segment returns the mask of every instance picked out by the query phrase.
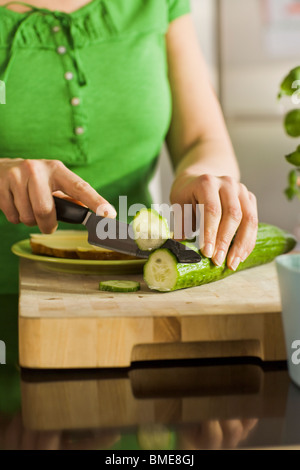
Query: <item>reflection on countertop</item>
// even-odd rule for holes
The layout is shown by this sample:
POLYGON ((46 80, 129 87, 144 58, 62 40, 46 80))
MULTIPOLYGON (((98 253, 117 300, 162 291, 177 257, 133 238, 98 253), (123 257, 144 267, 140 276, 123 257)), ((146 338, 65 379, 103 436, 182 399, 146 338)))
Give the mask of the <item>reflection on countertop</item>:
POLYGON ((291 383, 284 363, 262 363, 256 359, 214 360, 175 361, 134 364, 130 369, 114 370, 50 371, 22 370, 20 374, 21 410, 11 415, 3 414, 0 418, 0 444, 2 448, 113 449, 185 450, 275 446, 300 444, 300 431, 297 408, 300 412, 300 391, 291 383))

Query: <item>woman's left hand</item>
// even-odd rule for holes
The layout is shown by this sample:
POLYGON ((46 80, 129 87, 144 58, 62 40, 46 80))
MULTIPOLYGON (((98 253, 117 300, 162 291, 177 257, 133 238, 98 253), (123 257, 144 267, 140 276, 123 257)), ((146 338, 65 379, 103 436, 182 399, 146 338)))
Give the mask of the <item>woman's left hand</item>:
POLYGON ((194 212, 197 204, 204 205, 204 228, 203 233, 204 239, 200 248, 203 255, 212 259, 215 265, 222 265, 227 255, 227 266, 232 270, 236 270, 241 262, 245 261, 252 251, 256 242, 258 223, 256 196, 248 190, 245 185, 240 183, 233 178, 226 176, 218 177, 205 174, 200 176, 195 176, 181 174, 174 181, 170 196, 171 204, 180 204, 183 208, 185 204, 192 204, 194 212), (232 246, 230 246, 234 236, 235 238, 232 246))

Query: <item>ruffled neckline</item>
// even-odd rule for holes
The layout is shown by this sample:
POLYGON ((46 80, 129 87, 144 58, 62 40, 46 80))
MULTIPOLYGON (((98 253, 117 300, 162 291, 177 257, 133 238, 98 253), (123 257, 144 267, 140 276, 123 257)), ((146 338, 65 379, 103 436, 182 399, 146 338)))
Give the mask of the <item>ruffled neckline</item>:
POLYGON ((0 6, 0 11, 20 19, 27 16, 31 14, 32 10, 30 10, 30 6, 33 9, 46 11, 50 14, 55 13, 66 15, 72 18, 76 18, 82 16, 83 16, 96 6, 96 5, 101 3, 101 0, 93 0, 74 11, 69 13, 63 12, 60 10, 53 10, 46 8, 39 8, 29 4, 31 3, 19 2, 10 2, 6 5, 0 6), (29 10, 25 12, 19 12, 12 10, 6 7, 10 4, 17 3, 25 5, 23 6, 28 6, 29 10))
POLYGON ((168 13, 167 2, 162 0, 92 0, 92 1, 71 13, 33 7, 33 9, 22 13, 7 9, 4 5, 0 7, 0 47, 8 47, 10 56, 12 49, 41 47, 49 49, 55 49, 61 45, 61 41, 70 41, 72 49, 82 48, 88 45, 104 42, 108 40, 132 37, 138 34, 149 34, 154 32, 162 34, 166 33, 168 26, 168 13), (61 32, 57 34, 53 32, 59 25, 61 32))

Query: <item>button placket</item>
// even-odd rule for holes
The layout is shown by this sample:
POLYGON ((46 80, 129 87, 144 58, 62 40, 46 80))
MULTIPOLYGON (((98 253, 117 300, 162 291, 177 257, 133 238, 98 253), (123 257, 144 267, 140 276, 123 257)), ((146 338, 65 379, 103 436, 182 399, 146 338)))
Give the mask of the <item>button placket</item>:
POLYGON ((60 33, 63 32, 63 26, 55 24, 52 28, 54 41, 56 46, 56 52, 61 57, 61 61, 63 68, 62 78, 65 82, 69 93, 69 97, 68 101, 73 120, 73 126, 72 131, 74 142, 76 142, 80 152, 80 157, 75 156, 74 160, 78 164, 80 159, 83 163, 87 163, 86 140, 86 125, 87 117, 85 111, 82 106, 81 92, 81 88, 78 82, 72 58, 68 52, 70 46, 64 44, 65 40, 65 35, 60 33))

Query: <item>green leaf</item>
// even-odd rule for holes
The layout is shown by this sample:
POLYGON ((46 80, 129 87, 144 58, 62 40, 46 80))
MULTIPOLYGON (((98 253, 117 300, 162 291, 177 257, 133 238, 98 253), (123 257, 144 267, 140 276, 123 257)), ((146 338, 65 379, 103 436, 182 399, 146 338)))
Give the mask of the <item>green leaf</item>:
POLYGON ((285 95, 290 96, 291 96, 295 93, 296 89, 293 85, 295 81, 300 80, 300 66, 295 67, 297 68, 292 69, 286 77, 285 77, 280 86, 280 91, 278 95, 278 99, 285 95))
POLYGON ((288 200, 292 200, 298 193, 298 191, 293 188, 288 187, 288 188, 284 189, 286 190, 284 191, 286 196, 288 200))
POLYGON ((285 157, 287 161, 291 164, 295 165, 296 166, 300 166, 300 146, 298 146, 298 148, 294 152, 290 154, 285 157))
POLYGON ((298 179, 299 168, 298 168, 291 171, 288 176, 288 186, 285 191, 285 194, 288 199, 288 200, 292 200, 295 196, 296 197, 300 198, 300 188, 299 188, 297 183, 298 179))
POLYGON ((292 137, 300 137, 300 109, 296 109, 291 111, 286 115, 284 123, 285 129, 288 135, 292 137))
POLYGON ((289 185, 291 188, 295 188, 297 187, 298 171, 296 170, 292 170, 289 174, 288 178, 289 184, 289 185))

